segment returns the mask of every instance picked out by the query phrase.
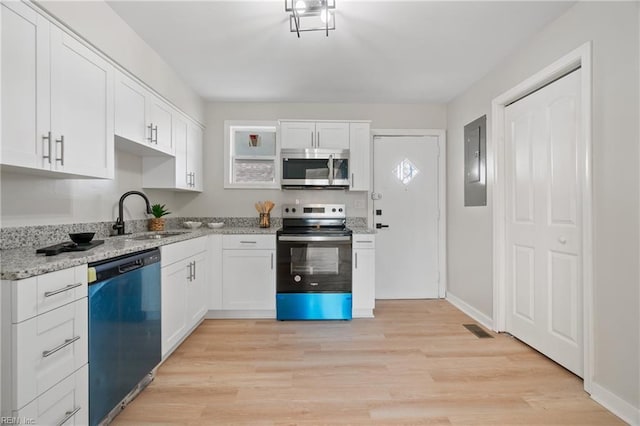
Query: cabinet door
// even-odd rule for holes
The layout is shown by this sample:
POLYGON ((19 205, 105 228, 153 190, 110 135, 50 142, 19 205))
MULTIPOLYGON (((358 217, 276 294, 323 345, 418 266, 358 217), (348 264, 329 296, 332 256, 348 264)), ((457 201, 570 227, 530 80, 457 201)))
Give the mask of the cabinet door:
POLYGON ((121 73, 116 73, 115 106, 115 134, 128 140, 142 144, 147 144, 150 142, 148 130, 146 126, 146 115, 147 91, 140 85, 121 73))
POLYGON ((193 123, 189 123, 188 128, 187 151, 187 172, 190 173, 190 189, 197 191, 203 191, 203 132, 201 128, 193 123))
POLYGON ((188 167, 188 124, 186 120, 178 115, 174 115, 174 128, 175 166, 175 187, 178 189, 190 189, 190 179, 188 167))
POLYGON ((375 250, 371 249, 357 249, 353 251, 352 290, 354 316, 364 317, 368 317, 372 316, 372 311, 375 305, 375 250))
POLYGON ((370 191, 371 158, 370 123, 350 123, 350 161, 349 165, 351 174, 350 179, 350 190, 357 191, 370 191))
POLYGON ((316 125, 316 136, 315 147, 323 149, 349 149, 349 123, 341 122, 318 122, 316 125))
POLYGON ((205 260, 206 254, 203 252, 190 259, 189 262, 192 262, 192 272, 193 278, 189 280, 187 285, 188 289, 187 296, 187 320, 189 329, 196 325, 205 315, 207 311, 208 300, 207 283, 207 266, 205 260))
POLYGON ((208 296, 209 300, 208 309, 213 310, 222 310, 222 295, 223 291, 222 284, 223 277, 222 270, 222 239, 222 235, 218 234, 209 236, 209 243, 207 253, 208 258, 207 262, 208 270, 208 276, 207 280, 208 284, 208 296))
POLYGON ((281 148, 285 149, 292 148, 314 148, 316 137, 315 133, 316 131, 315 122, 281 122, 280 126, 281 148))
POLYGON ((45 139, 50 128, 49 105, 49 22, 31 8, 20 2, 1 2, 1 82, 2 92, 1 123, 2 137, 1 152, 2 164, 39 169, 50 169, 50 162, 46 157, 49 153, 49 142, 45 139))
POLYGON ((160 99, 150 94, 148 105, 149 105, 149 119, 148 126, 151 126, 152 134, 150 135, 152 139, 152 143, 160 150, 167 153, 173 154, 174 152, 172 137, 172 110, 170 106, 160 99))
POLYGON ((177 262, 169 266, 162 268, 162 291, 161 295, 162 311, 162 322, 161 326, 162 344, 162 354, 163 358, 178 344, 187 331, 187 290, 186 285, 190 272, 187 260, 177 262))
POLYGON ((114 178, 114 156, 113 67, 93 51, 59 28, 51 25, 51 129, 54 141, 54 168, 59 171, 75 175, 108 178, 114 178))
POLYGON ((275 250, 223 250, 223 309, 250 310, 275 310, 275 250))
POLYGON ((51 425, 80 426, 89 424, 88 387, 88 364, 83 367, 41 395, 22 409, 13 412, 16 419, 28 419, 39 425, 51 425))

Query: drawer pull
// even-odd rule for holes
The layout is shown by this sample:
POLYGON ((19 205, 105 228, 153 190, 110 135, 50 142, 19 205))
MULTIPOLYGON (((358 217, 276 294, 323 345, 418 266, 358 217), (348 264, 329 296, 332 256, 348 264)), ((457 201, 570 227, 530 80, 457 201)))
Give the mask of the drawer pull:
POLYGON ((65 287, 57 290, 45 292, 44 295, 46 297, 50 297, 57 294, 62 293, 75 288, 82 286, 82 283, 77 283, 75 284, 68 285, 65 287))
POLYGON ((254 241, 240 241, 241 244, 255 244, 258 242, 254 241))
POLYGON ((80 336, 76 336, 70 339, 66 339, 63 343, 56 347, 50 350, 44 351, 42 353, 42 357, 45 358, 70 345, 76 341, 80 339, 80 336))
POLYGON ((79 411, 80 411, 81 407, 78 407, 70 411, 65 412, 65 417, 59 422, 58 422, 56 426, 60 426, 67 422, 69 420, 79 411))

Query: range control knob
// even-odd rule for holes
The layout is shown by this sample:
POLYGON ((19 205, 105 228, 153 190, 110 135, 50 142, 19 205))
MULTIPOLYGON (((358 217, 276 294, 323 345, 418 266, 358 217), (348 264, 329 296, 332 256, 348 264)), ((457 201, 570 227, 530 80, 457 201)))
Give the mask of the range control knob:
POLYGON ((295 213, 296 212, 296 208, 292 208, 292 212, 295 213))
POLYGON ((335 207, 334 209, 333 207, 332 212, 334 212, 335 214, 336 210, 335 207))
POLYGON ((289 208, 285 208, 285 212, 288 213, 289 212, 289 208))
POLYGON ((339 212, 342 212, 344 210, 341 208, 339 208, 339 212))
POLYGON ((294 281, 297 283, 298 283, 302 280, 301 279, 300 275, 295 275, 294 277, 294 281))

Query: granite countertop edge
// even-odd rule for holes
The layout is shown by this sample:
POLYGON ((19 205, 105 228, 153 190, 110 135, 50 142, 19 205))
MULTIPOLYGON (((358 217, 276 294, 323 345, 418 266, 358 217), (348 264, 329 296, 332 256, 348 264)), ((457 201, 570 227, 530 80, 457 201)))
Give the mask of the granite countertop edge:
MULTIPOLYGON (((182 234, 155 240, 135 240, 131 237, 152 233, 148 232, 105 238, 105 243, 88 251, 63 253, 55 256, 46 256, 35 253, 35 248, 30 247, 0 250, 0 280, 18 280, 89 263, 103 260, 179 242, 210 235, 220 234, 224 235, 243 234, 252 234, 275 235, 278 229, 274 227, 269 228, 247 227, 224 227, 217 229, 199 229, 195 230, 175 229, 167 229, 166 232, 182 231, 182 234)), ((372 229, 360 227, 352 228, 354 234, 369 234, 376 232, 372 229)))

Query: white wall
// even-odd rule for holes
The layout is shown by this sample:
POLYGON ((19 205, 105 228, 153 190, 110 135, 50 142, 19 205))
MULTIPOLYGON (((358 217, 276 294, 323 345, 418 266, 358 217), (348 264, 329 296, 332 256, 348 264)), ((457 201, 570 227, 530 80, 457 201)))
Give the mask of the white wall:
POLYGON ((366 217, 368 212, 367 208, 356 208, 355 203, 358 199, 367 202, 367 194, 363 192, 333 191, 283 191, 275 189, 256 190, 242 189, 223 189, 224 120, 324 119, 357 120, 372 120, 371 128, 395 128, 400 129, 423 128, 437 128, 444 129, 446 125, 446 114, 444 105, 382 104, 337 104, 315 103, 208 103, 206 110, 204 156, 204 193, 198 196, 191 194, 176 194, 176 201, 181 207, 178 211, 179 215, 241 216, 246 217, 258 215, 253 206, 256 201, 269 199, 278 204, 274 211, 274 216, 280 216, 280 207, 282 203, 292 203, 297 199, 303 202, 346 203, 348 216, 366 217))
MULTIPOLYGON (((175 206, 173 192, 157 190, 142 190, 142 158, 124 152, 116 151, 115 162, 116 171, 114 180, 84 179, 55 179, 20 173, 1 172, 1 227, 7 227, 33 225, 45 225, 108 221, 115 221, 118 214, 118 202, 121 195, 128 190, 141 190, 147 194, 152 203, 165 203, 169 206, 175 206)), ((146 218, 144 202, 141 197, 134 196, 127 198, 125 205, 125 220, 146 218)))
POLYGON ((39 5, 90 42, 113 60, 139 78, 173 103, 191 117, 202 122, 204 115, 204 104, 201 98, 188 86, 181 79, 170 66, 133 31, 103 0, 93 0, 91 1, 37 1, 39 5))
MULTIPOLYGON (((448 132, 448 268, 449 292, 488 316, 492 317, 492 191, 488 191, 488 207, 463 207, 463 125, 486 113, 490 124, 490 104, 493 99, 570 51, 588 41, 593 40, 593 166, 594 188, 594 305, 595 336, 594 385, 605 392, 611 392, 622 409, 632 407, 627 413, 640 409, 640 378, 639 255, 639 200, 638 145, 639 89, 638 2, 583 2, 577 4, 536 36, 502 64, 449 104, 447 110, 448 132)), ((631 421, 640 422, 640 417, 630 417, 631 421)))

